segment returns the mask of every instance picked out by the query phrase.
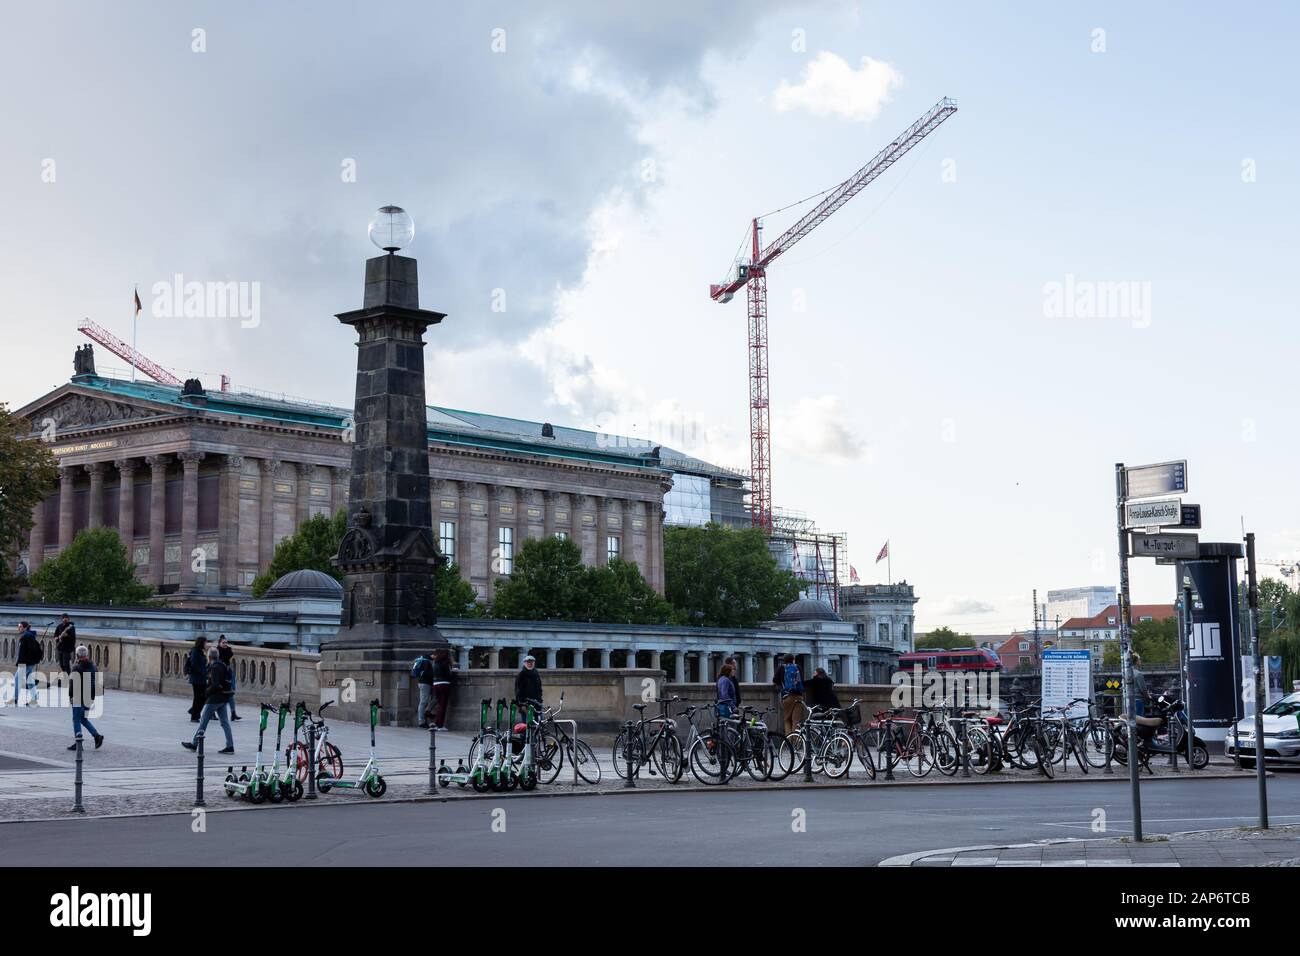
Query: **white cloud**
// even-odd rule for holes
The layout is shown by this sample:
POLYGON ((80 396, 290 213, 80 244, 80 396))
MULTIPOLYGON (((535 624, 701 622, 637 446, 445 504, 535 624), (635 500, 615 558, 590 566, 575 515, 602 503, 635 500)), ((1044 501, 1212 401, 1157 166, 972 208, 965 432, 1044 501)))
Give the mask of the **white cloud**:
POLYGON ((804 397, 794 404, 791 411, 777 414, 774 433, 779 434, 783 452, 788 452, 815 460, 837 459, 844 460, 857 460, 869 452, 867 441, 850 428, 851 414, 845 410, 839 396, 827 394, 815 397, 804 397))
POLYGON ((992 613, 997 609, 994 604, 972 597, 965 596, 949 595, 935 612, 941 615, 954 616, 985 615, 992 613))
POLYGON ((890 99, 893 91, 903 83, 903 76, 889 63, 863 56, 859 69, 854 70, 843 58, 827 51, 821 51, 805 66, 800 83, 792 85, 783 80, 774 93, 774 106, 779 111, 803 109, 817 116, 834 115, 853 121, 871 122, 890 99))

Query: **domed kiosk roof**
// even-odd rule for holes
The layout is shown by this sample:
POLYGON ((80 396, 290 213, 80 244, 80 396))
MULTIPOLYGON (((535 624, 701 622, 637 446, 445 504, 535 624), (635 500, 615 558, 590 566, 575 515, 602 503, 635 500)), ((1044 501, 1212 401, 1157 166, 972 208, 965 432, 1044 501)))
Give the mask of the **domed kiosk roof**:
POLYGON ((841 621, 842 619, 825 600, 803 598, 793 602, 781 611, 776 620, 780 622, 813 621, 841 621))
POLYGON ((325 572, 309 569, 301 569, 284 575, 275 581, 263 596, 263 600, 299 599, 304 598, 341 600, 343 592, 342 586, 338 580, 325 572))

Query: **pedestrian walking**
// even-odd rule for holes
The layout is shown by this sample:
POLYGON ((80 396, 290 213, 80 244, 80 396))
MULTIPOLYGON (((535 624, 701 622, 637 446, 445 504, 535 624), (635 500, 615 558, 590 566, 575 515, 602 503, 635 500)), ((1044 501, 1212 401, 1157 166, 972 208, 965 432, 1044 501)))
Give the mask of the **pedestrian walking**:
POLYGON ((28 693, 27 706, 37 702, 36 682, 34 676, 36 666, 42 661, 43 653, 35 631, 28 621, 20 621, 18 628, 18 636, 16 662, 17 668, 14 685, 14 697, 15 707, 20 705, 20 687, 28 693))
POLYGON ((235 694, 237 690, 237 672, 233 665, 233 648, 224 634, 220 634, 217 645, 221 662, 229 669, 231 693, 230 708, 230 720, 235 721, 243 719, 237 714, 237 708, 235 694))
POLYGON ((71 674, 75 651, 77 647, 76 629, 68 614, 64 613, 55 629, 56 651, 60 670, 66 674, 71 674))
POLYGON ((533 655, 529 654, 524 657, 521 668, 515 679, 515 701, 526 718, 528 701, 541 702, 543 698, 542 682, 536 668, 536 660, 533 655))
MULTIPOLYGON (((90 732, 94 741, 95 749, 100 749, 105 739, 86 716, 86 712, 96 698, 96 682, 97 668, 90 659, 89 648, 83 644, 75 648, 75 662, 71 667, 70 674, 74 675, 71 691, 73 732, 75 737, 83 727, 90 732)), ((75 739, 67 750, 75 750, 77 746, 75 739)))
POLYGON ((717 712, 720 718, 732 717, 737 711, 737 684, 734 664, 726 661, 721 668, 716 682, 717 712))
POLYGON ((417 708, 418 726, 424 729, 429 729, 428 711, 433 699, 432 683, 433 677, 433 661, 431 657, 421 654, 412 665, 411 674, 416 679, 419 695, 419 700, 417 708))
POLYGON ((205 702, 207 682, 207 636, 199 635, 185 658, 184 673, 192 689, 192 701, 189 713, 192 722, 198 722, 205 702))
POLYGON ((804 684, 800 670, 795 663, 794 655, 787 653, 783 659, 783 674, 780 694, 785 734, 788 736, 796 732, 803 722, 804 684))
POLYGON ((446 731, 446 716, 449 707, 454 676, 449 649, 439 648, 434 654, 432 670, 432 692, 434 696, 434 709, 433 724, 438 731, 446 731))
POLYGON ((214 646, 208 650, 206 671, 207 680, 204 690, 204 701, 198 726, 192 741, 182 741, 182 746, 189 750, 197 750, 199 735, 204 734, 211 717, 217 716, 224 732, 226 745, 219 753, 224 754, 234 754, 233 735, 228 717, 229 705, 234 693, 230 690, 230 670, 221 662, 219 649, 214 646))
POLYGON ((1143 658, 1135 651, 1130 651, 1132 675, 1135 716, 1144 716, 1149 696, 1145 677, 1140 668, 1143 658))

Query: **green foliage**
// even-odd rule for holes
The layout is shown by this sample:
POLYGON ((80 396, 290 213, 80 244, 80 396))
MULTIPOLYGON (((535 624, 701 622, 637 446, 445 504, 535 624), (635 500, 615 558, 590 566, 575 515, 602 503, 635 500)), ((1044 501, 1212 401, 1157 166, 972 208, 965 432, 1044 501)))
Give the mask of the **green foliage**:
POLYGON ((1259 628, 1262 654, 1269 656, 1279 656, 1282 660, 1283 688, 1290 688, 1293 681, 1300 680, 1300 592, 1294 591, 1285 584, 1266 577, 1259 583, 1259 628))
POLYGON ((711 523, 702 527, 667 527, 664 535, 665 593, 678 621, 691 625, 746 628, 773 618, 800 595, 799 584, 792 572, 779 568, 768 547, 768 539, 761 529, 753 528, 738 530, 711 523))
POLYGON ((526 540, 515 558, 512 575, 498 579, 491 614, 498 619, 592 621, 608 623, 651 624, 667 622, 671 613, 667 602, 646 582, 635 564, 615 558, 603 567, 584 567, 578 546, 570 540, 552 537, 526 540))
POLYGON ((341 580, 343 575, 330 561, 338 553, 338 548, 346 529, 346 511, 340 510, 332 518, 324 515, 313 515, 294 534, 286 537, 277 544, 269 568, 254 579, 252 593, 254 597, 262 597, 272 584, 282 576, 297 570, 309 569, 321 571, 341 580))
POLYGON ((1133 649, 1140 655, 1143 665, 1170 663, 1177 663, 1179 647, 1178 638, 1178 618, 1174 616, 1160 620, 1140 621, 1132 623, 1131 636, 1133 649))
POLYGON ((946 626, 942 626, 923 635, 916 640, 916 646, 918 650, 931 648, 948 649, 970 647, 974 645, 974 640, 970 634, 958 634, 946 626))
POLYGON ((477 603, 477 594, 473 586, 461 578, 458 565, 453 562, 439 563, 434 574, 437 614, 438 619, 458 617, 476 617, 482 615, 482 608, 477 603))
POLYGON ((9 559, 20 551, 24 540, 32 525, 32 510, 51 489, 57 477, 57 468, 46 444, 39 441, 21 438, 29 433, 29 422, 12 415, 4 404, 0 404, 0 598, 12 595, 15 583, 9 572, 9 559))
POLYGON ((152 588, 135 580, 135 566, 129 561, 127 550, 113 528, 100 527, 81 531, 69 547, 55 557, 45 561, 32 577, 31 583, 46 603, 96 605, 137 605, 147 602, 152 588))

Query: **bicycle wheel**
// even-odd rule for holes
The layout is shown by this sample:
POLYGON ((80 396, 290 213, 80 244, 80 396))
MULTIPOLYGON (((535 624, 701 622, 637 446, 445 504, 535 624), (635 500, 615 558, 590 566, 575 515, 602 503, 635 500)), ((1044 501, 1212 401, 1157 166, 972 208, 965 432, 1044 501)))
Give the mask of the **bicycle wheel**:
POLYGON ((785 737, 777 732, 770 731, 767 736, 767 746, 772 754, 769 765, 769 779, 776 781, 784 780, 794 769, 796 765, 796 759, 795 752, 785 737))
POLYGON ((538 784, 549 784, 555 781, 558 777, 563 764, 563 749, 559 737, 552 731, 544 729, 539 732, 536 747, 535 761, 538 784))
POLYGON ((654 749, 653 755, 656 766, 665 779, 672 783, 678 782, 681 778, 683 771, 683 757, 680 743, 676 736, 670 733, 665 733, 659 740, 654 749))
POLYGON ((771 745, 766 735, 755 731, 746 730, 746 753, 744 761, 745 770, 753 780, 761 782, 770 778, 771 772, 771 745))
POLYGON ((874 780, 876 776, 876 767, 874 761, 874 755, 868 743, 868 735, 871 731, 861 732, 856 732, 852 734, 856 756, 868 778, 874 780))
POLYGON ((644 760, 643 747, 639 733, 633 731, 629 739, 628 730, 623 730, 615 739, 612 750, 613 763, 616 774, 622 779, 626 779, 628 775, 628 763, 630 758, 633 776, 639 775, 639 769, 644 760))
POLYGON ((970 765, 973 772, 982 775, 989 773, 993 769, 995 761, 994 745, 988 731, 978 727, 967 727, 967 744, 970 755, 970 765))
POLYGON ((1081 735, 1085 758, 1091 766, 1097 768, 1104 767, 1114 754, 1114 739, 1109 727, 1102 723, 1094 720, 1089 720, 1086 725, 1081 735))
POLYGON ((602 770, 598 760, 592 748, 583 740, 575 739, 569 751, 568 758, 574 761, 579 778, 589 784, 598 784, 601 778, 602 770))
POLYGON ((905 767, 912 776, 919 778, 925 777, 935 766, 937 762, 937 748, 934 737, 928 733, 922 732, 912 741, 904 755, 903 760, 905 767))
POLYGON ((934 743, 935 761, 937 767, 944 776, 952 776, 956 774, 961 765, 961 747, 959 742, 947 728, 940 728, 934 733, 930 735, 934 743))
POLYGON ((891 773, 896 763, 896 755, 893 743, 883 727, 876 726, 868 729, 863 735, 863 747, 868 755, 868 759, 877 773, 891 773))
POLYGON ((1052 779, 1054 775, 1053 762, 1046 742, 1041 734, 1034 734, 1028 739, 1029 749, 1033 755, 1037 769, 1048 779, 1052 779))
POLYGON ((735 762, 729 747, 721 738, 713 736, 711 731, 700 735, 692 745, 688 758, 692 774, 700 783, 711 786, 725 784, 731 775, 731 765, 735 762))
POLYGON ((344 774, 344 765, 339 748, 333 744, 326 742, 321 753, 318 767, 323 766, 336 779, 342 779, 344 774))
POLYGON ((854 754, 854 745, 851 736, 845 730, 837 730, 830 735, 822 749, 821 760, 824 772, 829 778, 838 779, 845 777, 849 772, 854 754))

